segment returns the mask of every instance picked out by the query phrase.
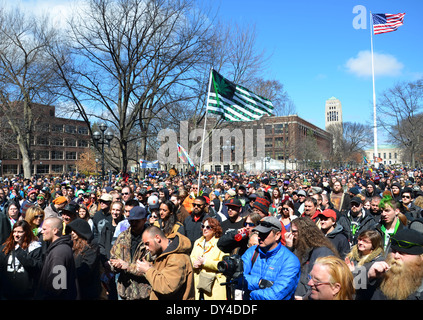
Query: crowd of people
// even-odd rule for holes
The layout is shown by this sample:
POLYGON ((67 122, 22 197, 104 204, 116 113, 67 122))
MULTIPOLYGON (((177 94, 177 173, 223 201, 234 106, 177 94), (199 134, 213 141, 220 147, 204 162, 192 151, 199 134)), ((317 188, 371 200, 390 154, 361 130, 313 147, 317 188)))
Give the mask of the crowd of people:
POLYGON ((117 174, 104 181, 89 177, 70 176, 21 178, 17 177, 2 178, 0 192, 0 300, 163 300, 406 300, 423 299, 423 170, 406 168, 363 168, 320 171, 314 170, 285 172, 271 171, 254 174, 243 172, 172 175, 165 172, 151 172, 145 179, 117 174))

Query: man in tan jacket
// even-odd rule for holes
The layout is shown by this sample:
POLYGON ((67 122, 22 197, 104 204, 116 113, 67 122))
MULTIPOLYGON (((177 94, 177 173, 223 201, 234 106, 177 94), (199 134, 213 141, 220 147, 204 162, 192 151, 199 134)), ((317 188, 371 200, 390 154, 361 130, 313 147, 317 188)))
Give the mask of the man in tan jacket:
POLYGON ((137 261, 137 272, 145 275, 152 288, 150 300, 194 300, 195 295, 193 269, 189 255, 191 248, 191 241, 186 237, 178 233, 172 235, 167 238, 161 230, 154 226, 150 226, 144 232, 142 238, 146 247, 150 252, 151 256, 157 256, 153 264, 149 263, 145 259, 137 261))

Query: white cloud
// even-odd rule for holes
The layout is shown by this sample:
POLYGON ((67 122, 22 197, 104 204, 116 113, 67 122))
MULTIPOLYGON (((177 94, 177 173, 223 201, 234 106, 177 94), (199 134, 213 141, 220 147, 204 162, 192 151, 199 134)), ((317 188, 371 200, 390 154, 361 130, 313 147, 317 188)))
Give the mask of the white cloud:
MULTIPOLYGON (((374 52, 374 64, 375 76, 396 76, 400 75, 403 69, 404 65, 396 59, 393 55, 374 52)), ((372 76, 372 66, 371 53, 368 49, 367 51, 360 51, 357 56, 348 60, 345 65, 347 71, 360 77, 365 77, 372 76)))
POLYGON ((9 4, 7 7, 11 8, 17 6, 22 9, 22 11, 28 14, 34 14, 35 16, 48 14, 55 24, 63 27, 71 16, 75 9, 81 5, 81 1, 77 0, 21 0, 9 4))

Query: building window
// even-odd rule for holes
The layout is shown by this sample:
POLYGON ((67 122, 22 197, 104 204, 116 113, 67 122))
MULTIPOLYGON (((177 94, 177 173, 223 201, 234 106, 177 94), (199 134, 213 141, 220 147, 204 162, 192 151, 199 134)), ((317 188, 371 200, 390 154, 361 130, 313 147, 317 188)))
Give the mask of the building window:
POLYGON ((48 150, 39 150, 41 151, 37 151, 38 159, 39 160, 48 160, 50 159, 50 155, 48 150))
POLYGON ((18 165, 8 164, 4 165, 3 166, 3 174, 17 174, 18 172, 18 165))
POLYGON ((76 147, 77 145, 77 143, 75 139, 66 139, 65 142, 65 146, 68 147, 76 147))
POLYGON ((51 160, 63 160, 63 151, 58 151, 55 150, 51 151, 51 160))
POLYGON ((76 126, 70 125, 66 125, 65 128, 65 132, 67 133, 76 134, 77 132, 76 126))
POLYGON ((66 160, 75 160, 77 159, 77 155, 76 152, 71 152, 67 151, 66 154, 66 160))
POLYGON ((39 174, 48 174, 49 172, 49 165, 37 165, 36 169, 36 173, 39 174))
POLYGON ((46 146, 50 145, 49 144, 49 140, 48 137, 44 136, 39 136, 41 137, 37 137, 37 145, 46 146))
POLYGON ((87 135, 88 133, 88 128, 86 127, 78 127, 78 133, 81 134, 87 135))
POLYGON ((78 146, 81 147, 88 147, 88 141, 86 140, 79 140, 78 142, 78 146))
POLYGON ((64 128, 63 124, 52 124, 51 129, 52 132, 63 132, 63 126, 64 128))
POLYGON ((62 173, 63 171, 63 165, 52 165, 51 167, 51 171, 55 173, 62 173))
POLYGON ((64 145, 63 140, 62 138, 53 138, 52 141, 52 146, 62 146, 64 145))

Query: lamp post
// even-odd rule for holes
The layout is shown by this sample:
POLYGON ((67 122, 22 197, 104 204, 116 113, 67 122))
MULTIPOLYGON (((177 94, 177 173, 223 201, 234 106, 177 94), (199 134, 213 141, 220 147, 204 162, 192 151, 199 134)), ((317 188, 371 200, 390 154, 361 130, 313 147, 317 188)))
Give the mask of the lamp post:
POLYGON ((104 181, 105 169, 104 150, 104 146, 107 145, 110 149, 110 143, 113 138, 113 134, 109 131, 110 132, 106 132, 107 128, 108 128, 106 124, 102 122, 99 126, 99 128, 101 132, 97 131, 93 133, 93 138, 96 149, 99 145, 101 145, 101 149, 102 163, 101 162, 102 168, 102 181, 104 181))

